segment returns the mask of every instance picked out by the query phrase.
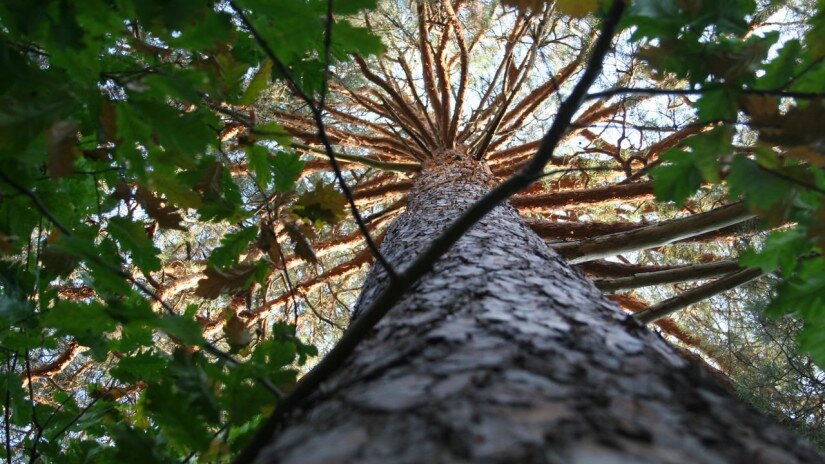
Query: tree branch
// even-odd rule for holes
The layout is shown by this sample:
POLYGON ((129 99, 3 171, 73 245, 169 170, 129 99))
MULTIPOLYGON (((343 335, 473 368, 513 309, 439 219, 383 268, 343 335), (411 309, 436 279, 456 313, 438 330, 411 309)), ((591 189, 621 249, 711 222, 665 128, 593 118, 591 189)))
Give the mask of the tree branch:
POLYGON ((593 279, 594 284, 601 290, 607 292, 653 285, 705 279, 737 271, 740 267, 737 260, 727 260, 715 262, 695 264, 676 267, 672 269, 641 273, 625 277, 602 279, 593 279))
POLYGON ((450 0, 443 3, 448 14, 454 30, 459 47, 460 65, 460 70, 459 85, 453 112, 448 133, 447 140, 452 143, 455 139, 464 101, 464 97, 468 76, 469 60, 468 51, 463 29, 452 6, 450 0))
MULTIPOLYGON (((718 89, 669 89, 621 87, 588 94, 586 100, 594 99, 607 98, 618 95, 647 95, 651 96, 668 95, 701 95, 711 92, 720 90, 718 89)), ((781 89, 771 90, 741 89, 729 89, 730 92, 738 92, 747 95, 772 96, 783 98, 814 99, 825 98, 825 93, 819 92, 808 92, 790 91, 781 89)))
POLYGON ((762 275, 763 271, 759 268, 749 268, 729 274, 714 281, 700 286, 684 292, 676 296, 660 302, 647 308, 637 313, 633 316, 635 320, 642 324, 648 324, 673 313, 690 305, 711 297, 723 292, 734 288, 750 281, 762 275))
POLYGON ((749 212, 741 201, 706 212, 686 217, 661 222, 629 231, 605 235, 585 240, 553 245, 554 249, 572 263, 580 263, 616 255, 624 252, 633 251, 661 246, 745 221, 754 217, 753 213, 749 212))
MULTIPOLYGON (((375 168, 386 171, 403 172, 417 172, 421 170, 421 165, 417 163, 401 163, 385 162, 364 156, 354 155, 339 152, 336 158, 352 163, 375 168)), ((328 160, 328 158, 323 150, 299 143, 293 143, 292 146, 314 157, 323 157, 323 159, 328 160)))
POLYGON ((572 190, 526 195, 515 196, 510 199, 510 203, 519 210, 536 211, 555 208, 570 208, 578 206, 621 200, 625 201, 650 198, 654 192, 651 182, 642 183, 618 184, 588 189, 572 190))

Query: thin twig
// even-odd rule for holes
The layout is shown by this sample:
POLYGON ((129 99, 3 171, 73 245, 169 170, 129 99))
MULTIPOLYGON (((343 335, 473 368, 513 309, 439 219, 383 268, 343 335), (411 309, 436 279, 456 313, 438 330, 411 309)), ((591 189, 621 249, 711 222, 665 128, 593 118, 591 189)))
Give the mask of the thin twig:
MULTIPOLYGON (((110 265, 97 256, 83 253, 82 257, 101 266, 114 273, 137 288, 151 299, 157 302, 169 315, 175 315, 175 310, 155 292, 118 267, 110 265)), ((72 237, 74 233, 59 221, 37 195, 19 184, 0 171, 0 178, 24 195, 30 198, 44 216, 67 237, 72 237)), ((234 357, 218 348, 208 341, 204 341, 202 347, 208 352, 234 366, 241 364, 234 357)), ((260 377, 256 379, 279 399, 284 394, 266 378, 260 377)))
MULTIPOLYGON (((318 135, 328 156, 338 183, 348 201, 351 212, 359 228, 364 235, 368 247, 377 260, 385 269, 392 280, 398 279, 398 274, 381 253, 378 247, 372 238, 357 208, 351 191, 344 178, 331 143, 326 133, 322 109, 318 107, 310 96, 300 88, 290 71, 277 56, 269 44, 258 31, 235 1, 229 0, 229 6, 238 16, 243 25, 249 30, 255 40, 289 84, 293 92, 306 103, 313 115, 318 131, 318 135)), ((333 21, 332 17, 328 14, 327 22, 333 21)))
POLYGON ((34 395, 32 382, 30 357, 29 350, 25 349, 25 361, 26 373, 28 381, 28 388, 31 402, 32 414, 32 422, 36 431, 31 450, 31 454, 29 462, 31 464, 35 462, 38 445, 43 432, 43 428, 39 423, 36 413, 36 403, 34 395))
MULTIPOLYGON (((12 464, 11 434, 10 425, 11 399, 11 388, 7 388, 5 397, 4 414, 5 443, 7 464, 12 464)), ((16 365, 16 358, 17 354, 15 351, 15 363, 11 362, 7 356, 6 361, 6 366, 9 372, 13 372, 16 365)))

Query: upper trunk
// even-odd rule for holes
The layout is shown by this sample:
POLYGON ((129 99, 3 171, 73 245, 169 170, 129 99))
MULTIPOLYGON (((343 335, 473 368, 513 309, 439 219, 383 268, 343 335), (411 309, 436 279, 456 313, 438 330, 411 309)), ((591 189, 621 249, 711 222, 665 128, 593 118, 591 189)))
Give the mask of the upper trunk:
MULTIPOLYGON (((549 249, 521 220, 510 204, 496 208, 467 233, 391 311, 332 378, 286 419, 282 428, 261 453, 258 462, 318 463, 373 462, 377 463, 458 462, 653 463, 771 463, 822 462, 817 454, 793 435, 742 404, 701 369, 684 360, 659 337, 627 318, 588 281, 549 249)), ((458 152, 445 152, 420 174, 410 194, 406 212, 390 227, 381 251, 400 270, 450 222, 488 189, 489 172, 458 152)), ((365 284, 358 307, 366 307, 384 285, 384 272, 375 266, 365 284)))

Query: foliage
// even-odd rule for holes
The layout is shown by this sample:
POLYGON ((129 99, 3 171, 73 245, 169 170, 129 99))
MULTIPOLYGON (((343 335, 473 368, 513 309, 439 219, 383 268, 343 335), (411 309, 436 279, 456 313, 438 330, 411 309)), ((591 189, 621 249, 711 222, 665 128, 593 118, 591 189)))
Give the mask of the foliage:
MULTIPOLYGON (((326 2, 238 1, 274 49, 284 68, 277 68, 225 2, 186 0, 172 2, 128 1, 43 1, 35 8, 22 0, 0 4, 0 62, 6 71, 0 79, 0 290, 0 342, 4 367, 0 383, 0 398, 7 398, 6 418, 23 439, 10 443, 17 453, 38 456, 44 462, 165 462, 196 456, 205 461, 220 460, 242 447, 260 419, 275 407, 276 396, 269 387, 287 388, 295 381, 298 367, 317 351, 297 338, 294 325, 259 326, 254 345, 251 324, 231 310, 219 318, 234 359, 203 337, 210 321, 197 303, 179 312, 153 292, 165 261, 159 244, 207 227, 240 226, 237 232, 227 234, 207 258, 208 266, 195 293, 206 299, 235 297, 272 272, 272 256, 257 259, 246 252, 260 230, 246 221, 255 214, 249 196, 258 195, 257 203, 301 210, 319 224, 340 220, 339 206, 324 206, 339 194, 331 186, 298 186, 304 164, 276 122, 251 120, 254 133, 238 146, 226 147, 227 115, 254 104, 290 70, 305 93, 319 92, 324 78, 326 2), (57 390, 37 399, 29 388, 37 353, 72 353, 76 342, 85 356, 112 363, 94 382, 69 394, 57 390), (88 296, 80 299, 62 296, 60 288, 83 285, 88 296), (232 176, 232 169, 245 162, 251 167, 252 180, 232 176)), ((369 1, 337 1, 330 52, 333 61, 347 60, 350 52, 380 52, 381 42, 367 30, 350 23, 347 17, 374 5, 369 1)))
POLYGON ((770 318, 764 311, 777 278, 754 282, 724 296, 708 302, 678 321, 701 340, 699 347, 718 368, 724 371, 739 394, 752 404, 798 430, 821 449, 825 448, 825 411, 817 406, 825 392, 825 376, 821 370, 797 349, 795 339, 801 324, 792 318, 770 318), (736 327, 732 331, 726 327, 736 327))
POLYGON ((771 314, 797 313, 805 323, 798 342, 821 365, 825 365, 825 284, 821 277, 825 269, 823 224, 825 220, 825 153, 822 149, 825 129, 821 122, 824 109, 822 96, 825 92, 825 51, 821 47, 825 25, 825 2, 818 1, 816 13, 809 16, 806 35, 780 43, 777 32, 751 34, 749 21, 756 9, 755 1, 707 2, 633 1, 625 18, 626 26, 632 29, 632 39, 642 47, 642 56, 654 73, 683 81, 689 85, 689 94, 699 96, 694 103, 699 122, 710 123, 711 129, 688 138, 662 156, 662 164, 651 171, 657 198, 682 204, 705 183, 725 183, 732 199, 739 198, 770 227, 794 226, 773 233, 759 252, 751 251, 742 256, 742 265, 762 268, 766 272, 779 271, 785 279, 770 307, 771 314), (739 141, 756 138, 755 146, 736 146, 739 141))

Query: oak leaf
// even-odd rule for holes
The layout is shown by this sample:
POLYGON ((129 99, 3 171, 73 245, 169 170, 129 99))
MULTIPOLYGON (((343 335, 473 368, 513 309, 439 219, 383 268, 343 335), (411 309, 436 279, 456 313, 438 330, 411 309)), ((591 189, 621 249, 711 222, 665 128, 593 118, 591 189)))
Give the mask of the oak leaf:
POLYGON ((231 268, 222 270, 217 268, 209 267, 204 271, 206 278, 199 280, 195 294, 206 299, 214 299, 222 294, 240 290, 247 287, 255 276, 259 268, 255 263, 242 263, 231 268))
POLYGON ((304 260, 311 263, 317 262, 317 257, 309 238, 314 236, 312 229, 305 225, 300 225, 294 222, 288 221, 284 221, 284 228, 288 235, 295 245, 295 253, 304 260))
POLYGON ((248 345, 252 342, 252 335, 249 329, 244 322, 236 315, 230 314, 226 323, 223 329, 227 342, 232 348, 236 349, 244 347, 248 345))
POLYGON ((343 219, 346 215, 345 209, 347 202, 346 197, 335 189, 333 185, 317 182, 313 190, 303 193, 293 207, 293 212, 298 216, 314 223, 328 224, 333 225, 343 219))
POLYGON ((152 192, 147 189, 142 187, 138 187, 136 193, 135 198, 139 201, 146 212, 151 218, 158 222, 158 226, 169 229, 186 230, 180 223, 183 219, 177 209, 164 203, 161 199, 157 198, 152 192))
POLYGON ((48 166, 51 178, 55 180, 72 174, 74 170, 74 161, 79 152, 76 146, 78 139, 77 133, 78 129, 78 125, 70 121, 62 120, 57 122, 47 131, 46 138, 48 161, 48 166))

